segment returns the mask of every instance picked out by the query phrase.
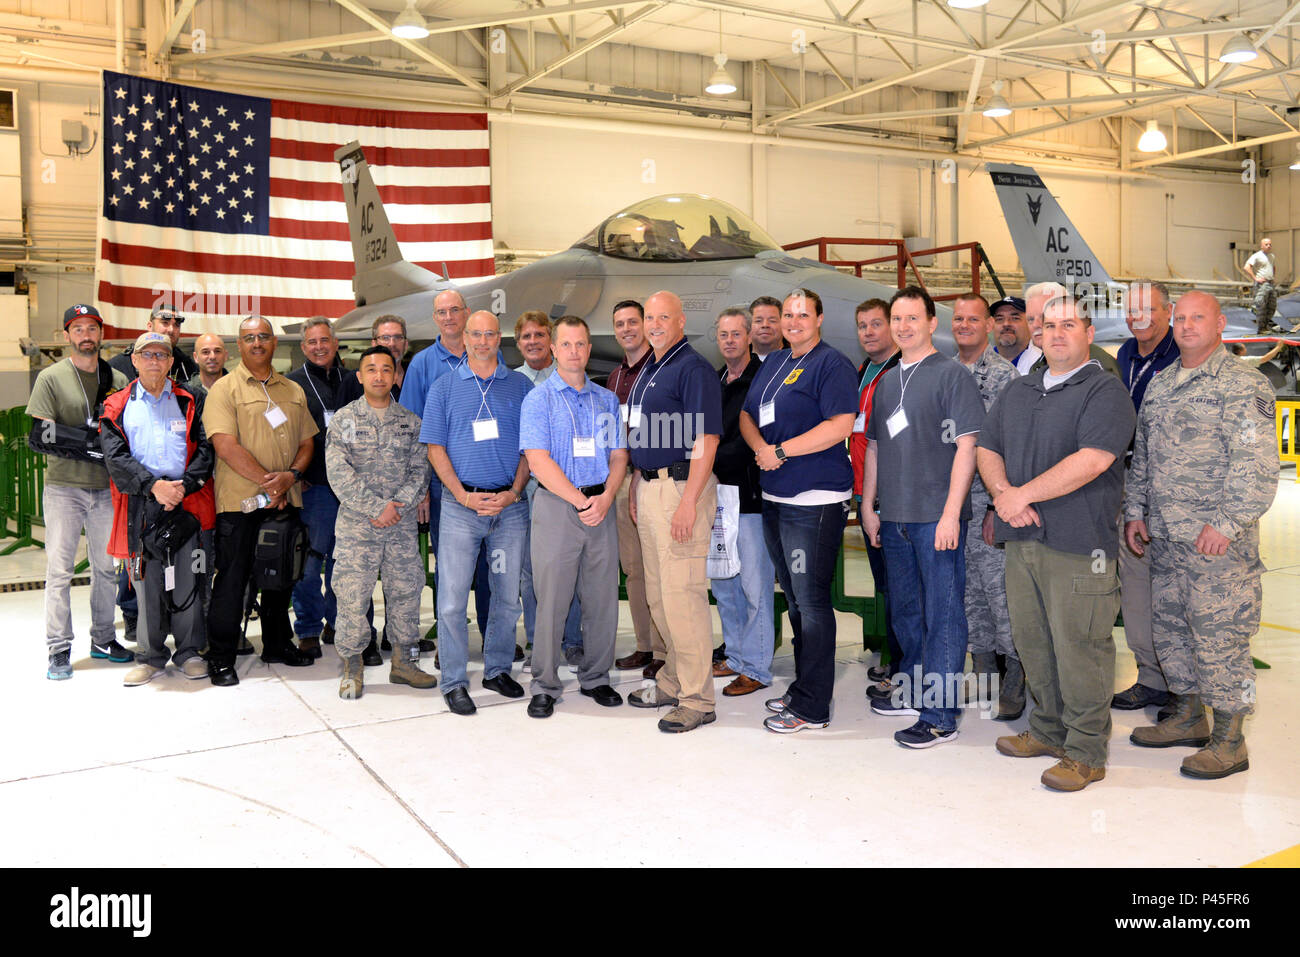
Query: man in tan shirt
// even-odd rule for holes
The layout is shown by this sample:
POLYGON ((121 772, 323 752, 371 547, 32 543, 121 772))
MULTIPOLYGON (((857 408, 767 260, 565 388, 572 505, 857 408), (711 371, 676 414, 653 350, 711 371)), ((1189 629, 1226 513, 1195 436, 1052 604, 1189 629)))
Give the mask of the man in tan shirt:
MULTIPOLYGON (((237 341, 241 363, 212 386, 204 407, 203 424, 217 456, 215 471, 216 521, 216 571, 209 623, 208 671, 212 684, 225 686, 239 683, 234 664, 241 615, 259 527, 272 510, 301 507, 300 477, 313 456, 313 436, 318 432, 300 387, 270 367, 277 341, 269 321, 254 315, 240 324, 237 341), (243 503, 260 495, 265 500, 248 504, 261 506, 244 513, 243 503)), ((313 664, 314 659, 299 652, 292 643, 288 611, 291 589, 263 590, 261 605, 263 662, 300 666, 313 664)))

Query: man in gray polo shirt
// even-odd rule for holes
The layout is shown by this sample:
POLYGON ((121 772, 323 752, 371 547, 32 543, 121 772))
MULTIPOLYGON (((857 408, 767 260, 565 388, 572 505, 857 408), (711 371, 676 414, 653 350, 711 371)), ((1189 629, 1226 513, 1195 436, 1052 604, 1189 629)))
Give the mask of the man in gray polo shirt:
POLYGON ((1042 774, 1042 783, 1053 790, 1076 791, 1104 777, 1110 731, 1115 654, 1112 630, 1119 604, 1117 569, 1117 516, 1123 493, 1123 459, 1135 427, 1136 413, 1124 386, 1088 356, 1094 330, 1079 304, 1060 296, 1048 301, 1043 316, 1043 345, 1049 366, 1010 383, 991 407, 978 440, 977 465, 996 508, 995 541, 1006 542, 1006 586, 1013 638, 1035 706, 1026 732, 997 739, 998 751, 1012 757, 1058 756, 1060 762, 1042 774))

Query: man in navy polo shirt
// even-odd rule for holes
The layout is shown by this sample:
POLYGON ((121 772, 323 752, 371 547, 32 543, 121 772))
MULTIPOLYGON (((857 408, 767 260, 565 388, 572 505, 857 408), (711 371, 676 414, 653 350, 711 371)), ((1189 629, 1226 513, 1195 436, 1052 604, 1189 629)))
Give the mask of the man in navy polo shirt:
POLYGON ((619 485, 626 476, 627 455, 616 394, 592 383, 584 372, 591 350, 589 329, 582 319, 567 315, 556 322, 552 349, 558 370, 528 394, 521 413, 520 445, 539 484, 532 501, 532 544, 536 551, 534 586, 537 599, 529 717, 548 718, 563 689, 558 676, 561 638, 574 595, 579 593, 582 609, 582 657, 578 676, 582 694, 607 707, 622 705, 622 698, 609 684, 618 620, 618 525, 613 509, 619 485))
MULTIPOLYGON (((1140 278, 1132 283, 1126 293, 1126 322, 1133 336, 1121 345, 1117 357, 1122 379, 1139 414, 1148 386, 1155 374, 1179 360, 1181 355, 1171 327, 1172 305, 1165 284, 1140 278)), ((1152 629, 1152 600, 1150 558, 1148 554, 1136 555, 1121 542, 1119 549, 1119 572, 1125 640, 1137 663, 1137 680, 1132 686, 1114 695, 1110 707, 1122 710, 1138 710, 1152 704, 1165 705, 1169 700, 1168 686, 1155 652, 1152 629)), ((1131 449, 1124 461, 1126 471, 1131 465, 1131 449)))
POLYGON ((490 312, 476 312, 466 322, 467 359, 452 372, 440 377, 430 390, 422 418, 421 441, 429 445, 429 458, 442 484, 437 552, 439 645, 444 695, 451 712, 470 716, 477 710, 467 691, 468 636, 464 617, 477 556, 486 542, 492 594, 484 640, 484 687, 511 698, 523 697, 523 688, 510 676, 516 624, 521 613, 520 574, 529 513, 523 495, 528 476, 527 462, 519 452, 520 409, 531 384, 521 373, 511 371, 498 361, 499 323, 490 312))
POLYGON ((707 555, 716 508, 716 482, 711 469, 722 430, 721 386, 714 370, 687 342, 681 300, 671 292, 661 291, 646 300, 644 326, 654 354, 641 372, 629 396, 628 441, 634 470, 630 495, 632 517, 640 530, 648 600, 653 618, 667 645, 666 663, 656 676, 656 685, 632 694, 628 703, 642 708, 673 707, 659 723, 661 732, 683 733, 715 720, 712 674, 712 640, 707 588, 707 555))
POLYGON ((919 717, 914 725, 895 734, 896 741, 907 748, 925 748, 957 738, 957 685, 961 678, 969 638, 965 613, 965 537, 970 515, 969 492, 975 465, 975 442, 984 417, 984 407, 973 377, 956 361, 938 353, 931 340, 937 324, 933 301, 925 290, 910 285, 897 293, 890 302, 891 332, 901 351, 899 365, 884 375, 875 395, 866 433, 868 444, 863 485, 864 502, 879 494, 880 514, 865 510, 862 519, 873 543, 883 547, 890 585, 890 614, 905 657, 894 696, 874 700, 870 708, 878 714, 919 717))

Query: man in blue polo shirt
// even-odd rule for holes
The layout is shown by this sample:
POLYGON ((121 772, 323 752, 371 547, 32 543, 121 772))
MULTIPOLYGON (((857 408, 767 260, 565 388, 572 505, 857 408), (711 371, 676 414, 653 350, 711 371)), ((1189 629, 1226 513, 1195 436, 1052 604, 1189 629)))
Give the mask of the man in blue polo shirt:
POLYGON ((618 399, 614 393, 592 383, 584 372, 591 350, 589 329, 582 319, 567 315, 556 322, 552 349, 558 370, 526 396, 521 415, 520 448, 539 484, 532 501, 532 545, 536 552, 534 583, 537 600, 529 716, 539 718, 549 717, 563 689, 558 677, 561 636, 576 591, 582 606, 583 655, 578 676, 582 694, 607 707, 622 705, 622 697, 609 685, 609 671, 613 662, 618 615, 618 542, 616 518, 612 511, 619 487, 627 471, 626 441, 622 433, 618 399))
MULTIPOLYGON (((1122 514, 1120 520, 1119 573, 1125 640, 1137 663, 1137 680, 1132 686, 1114 695, 1111 704, 1114 709, 1137 710, 1153 704, 1166 705, 1170 699, 1167 683, 1155 652, 1152 629, 1152 599, 1150 559, 1148 554, 1136 555, 1122 542, 1122 514)), ((1126 322, 1133 335, 1121 345, 1117 357, 1122 379, 1139 414, 1148 385, 1157 373, 1181 359, 1171 326, 1172 306, 1166 285, 1149 279, 1137 279, 1126 292, 1126 322)), ((1124 458, 1126 476, 1132 460, 1131 448, 1124 458)))
POLYGON ((665 641, 668 654, 654 686, 631 694, 628 703, 641 708, 673 707, 658 724, 664 733, 683 733, 715 720, 712 669, 712 634, 707 589, 707 556, 716 509, 716 481, 711 472, 722 428, 721 387, 715 370, 687 343, 681 300, 671 292, 661 291, 645 301, 644 330, 655 354, 640 373, 628 397, 628 443, 634 470, 630 495, 632 517, 640 530, 647 596, 654 621, 665 641))
POLYGON ((511 698, 523 697, 523 688, 510 677, 516 624, 520 615, 520 572, 529 511, 523 493, 528 477, 527 461, 519 452, 520 410, 532 383, 498 361, 499 323, 489 311, 471 314, 464 330, 469 354, 453 373, 442 375, 429 391, 422 418, 421 441, 429 445, 429 458, 443 486, 437 551, 439 644, 444 696, 451 712, 470 716, 477 710, 467 691, 468 637, 464 615, 478 553, 485 543, 493 589, 484 637, 484 687, 511 698))

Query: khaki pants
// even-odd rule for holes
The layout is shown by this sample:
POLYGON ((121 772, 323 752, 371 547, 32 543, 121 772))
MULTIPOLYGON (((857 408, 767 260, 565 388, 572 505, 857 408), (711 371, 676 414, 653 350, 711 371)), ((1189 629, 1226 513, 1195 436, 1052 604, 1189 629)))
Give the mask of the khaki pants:
POLYGON ((1124 518, 1120 517, 1119 573, 1125 640, 1137 663, 1137 680, 1141 685, 1160 691, 1167 691, 1168 687, 1154 647, 1152 627, 1152 594, 1150 548, 1149 543, 1143 556, 1136 556, 1129 550, 1124 537, 1124 518))
POLYGON ((666 644, 665 666, 656 675, 659 694, 678 699, 680 705, 707 714, 715 710, 712 670, 712 622, 708 594, 707 557, 716 510, 716 481, 711 475, 697 502, 695 520, 690 539, 683 544, 672 540, 671 523, 686 483, 665 478, 638 481, 636 502, 648 603, 652 618, 666 644))
POLYGON ((618 539, 619 560, 626 578, 625 584, 638 652, 651 652, 655 659, 664 660, 666 656, 664 640, 651 615, 646 593, 645 575, 638 526, 631 521, 628 498, 631 479, 630 474, 619 487, 615 504, 618 539))

